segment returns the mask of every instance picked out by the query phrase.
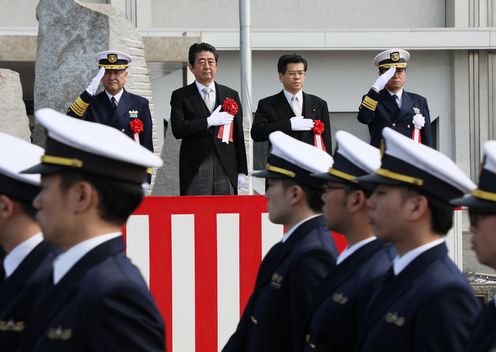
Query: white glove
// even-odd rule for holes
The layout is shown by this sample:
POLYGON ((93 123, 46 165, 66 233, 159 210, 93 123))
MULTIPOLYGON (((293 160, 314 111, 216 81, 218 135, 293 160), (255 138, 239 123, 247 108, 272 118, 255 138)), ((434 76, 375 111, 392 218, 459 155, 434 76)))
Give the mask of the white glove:
POLYGON ((215 126, 225 125, 230 123, 233 120, 234 116, 226 112, 220 112, 221 106, 220 104, 212 113, 207 119, 207 121, 208 127, 215 126))
POLYGON ((95 95, 101 80, 105 73, 105 68, 103 67, 101 67, 97 74, 92 80, 91 82, 86 89, 86 90, 91 96, 95 95))
POLYGON ((372 88, 376 90, 378 92, 382 90, 390 79, 395 75, 396 69, 395 67, 391 67, 385 72, 377 78, 377 79, 372 86, 372 88))
POLYGON ((237 183, 238 189, 247 187, 248 183, 247 176, 245 174, 241 173, 238 174, 238 179, 237 183))
POLYGON ((311 130, 314 126, 314 121, 311 119, 305 118, 302 116, 295 116, 290 119, 291 127, 292 131, 307 131, 311 130))

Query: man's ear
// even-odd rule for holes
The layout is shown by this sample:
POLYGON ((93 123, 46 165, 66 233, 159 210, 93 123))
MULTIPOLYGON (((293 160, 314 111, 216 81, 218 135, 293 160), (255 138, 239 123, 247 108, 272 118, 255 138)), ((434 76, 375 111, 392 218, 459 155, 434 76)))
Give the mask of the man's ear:
POLYGON ((85 211, 91 207, 98 199, 96 189, 88 182, 84 181, 80 181, 72 185, 68 191, 70 195, 74 213, 80 213, 85 211))
POLYGON ((16 203, 15 205, 15 203, 12 199, 5 195, 0 195, 0 218, 7 218, 11 217, 15 210, 16 203))
POLYGON ((367 199, 363 191, 359 190, 354 190, 348 194, 347 204, 348 208, 351 213, 354 213, 361 210, 365 208, 367 199))
POLYGON ((297 203, 304 197, 304 193, 303 189, 299 186, 297 185, 293 185, 287 189, 287 191, 289 194, 289 200, 291 205, 293 205, 297 203))
POLYGON ((412 197, 407 200, 408 203, 409 215, 410 220, 416 220, 422 217, 427 213, 428 209, 428 201, 426 197, 422 195, 418 195, 413 197, 412 197))

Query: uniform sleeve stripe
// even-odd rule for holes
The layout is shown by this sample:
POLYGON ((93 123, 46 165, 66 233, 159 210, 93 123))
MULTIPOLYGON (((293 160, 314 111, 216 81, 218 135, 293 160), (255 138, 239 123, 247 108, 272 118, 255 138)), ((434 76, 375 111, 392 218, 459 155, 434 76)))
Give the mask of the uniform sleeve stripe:
POLYGON ((368 96, 365 96, 362 102, 362 106, 370 110, 375 111, 376 107, 377 107, 378 101, 377 101, 373 99, 368 96))

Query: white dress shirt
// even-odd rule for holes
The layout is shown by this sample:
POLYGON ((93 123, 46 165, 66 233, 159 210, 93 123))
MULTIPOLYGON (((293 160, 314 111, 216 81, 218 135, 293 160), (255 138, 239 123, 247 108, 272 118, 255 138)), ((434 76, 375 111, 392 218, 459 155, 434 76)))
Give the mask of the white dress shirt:
POLYGON ((105 92, 107 95, 110 101, 111 101, 111 98, 114 97, 116 101, 116 105, 117 107, 122 96, 124 89, 120 89, 122 90, 117 94, 114 96, 113 96, 110 94, 105 90, 105 92))
POLYGON ((21 263, 37 245, 43 241, 43 237, 41 233, 38 233, 18 245, 11 251, 5 256, 3 263, 4 268, 5 272, 5 278, 8 278, 17 268, 21 263))
POLYGON ((305 222, 318 216, 320 216, 320 214, 316 214, 305 219, 298 223, 294 226, 287 232, 283 235, 282 241, 283 243, 287 241, 287 240, 298 227, 305 222))
POLYGON ((115 238, 121 235, 120 231, 97 236, 84 241, 77 244, 58 256, 54 261, 53 267, 53 277, 54 285, 58 283, 71 268, 86 254, 94 248, 103 243, 110 240, 115 238))
POLYGON ((216 82, 212 81, 209 86, 204 86, 200 83, 197 81, 195 81, 195 83, 199 92, 199 93, 203 100, 205 94, 203 91, 204 88, 206 88, 210 89, 210 94, 214 93, 214 98, 216 93, 215 87, 215 83, 216 82))
POLYGON ((294 97, 298 98, 298 104, 301 112, 303 113, 302 104, 303 106, 303 94, 301 89, 298 93, 297 93, 293 95, 293 94, 289 92, 284 89, 283 91, 286 98, 290 106, 292 105, 292 98, 294 97))
MULTIPOLYGON (((402 105, 402 99, 403 89, 402 89, 396 93, 394 93, 388 90, 388 91, 391 95, 391 96, 395 95, 398 97, 395 99, 397 104, 400 109, 402 105)), ((393 98, 394 100, 394 97, 393 98)))
POLYGON ((416 248, 406 253, 402 256, 397 256, 394 260, 393 264, 394 274, 398 275, 417 257, 428 250, 444 242, 444 238, 434 240, 430 242, 416 248))
POLYGON ((363 240, 356 243, 350 247, 346 247, 339 255, 336 261, 337 265, 341 264, 344 260, 350 256, 356 251, 367 244, 377 239, 377 237, 376 236, 372 236, 368 238, 363 240))

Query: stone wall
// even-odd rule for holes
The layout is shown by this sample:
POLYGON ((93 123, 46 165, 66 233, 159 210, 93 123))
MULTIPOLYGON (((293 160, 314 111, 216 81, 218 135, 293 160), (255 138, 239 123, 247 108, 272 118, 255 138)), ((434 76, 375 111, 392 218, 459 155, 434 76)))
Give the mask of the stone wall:
POLYGON ((0 132, 7 133, 28 141, 30 141, 30 137, 29 120, 26 113, 26 108, 22 98, 23 96, 19 73, 6 69, 0 69, 0 132))

